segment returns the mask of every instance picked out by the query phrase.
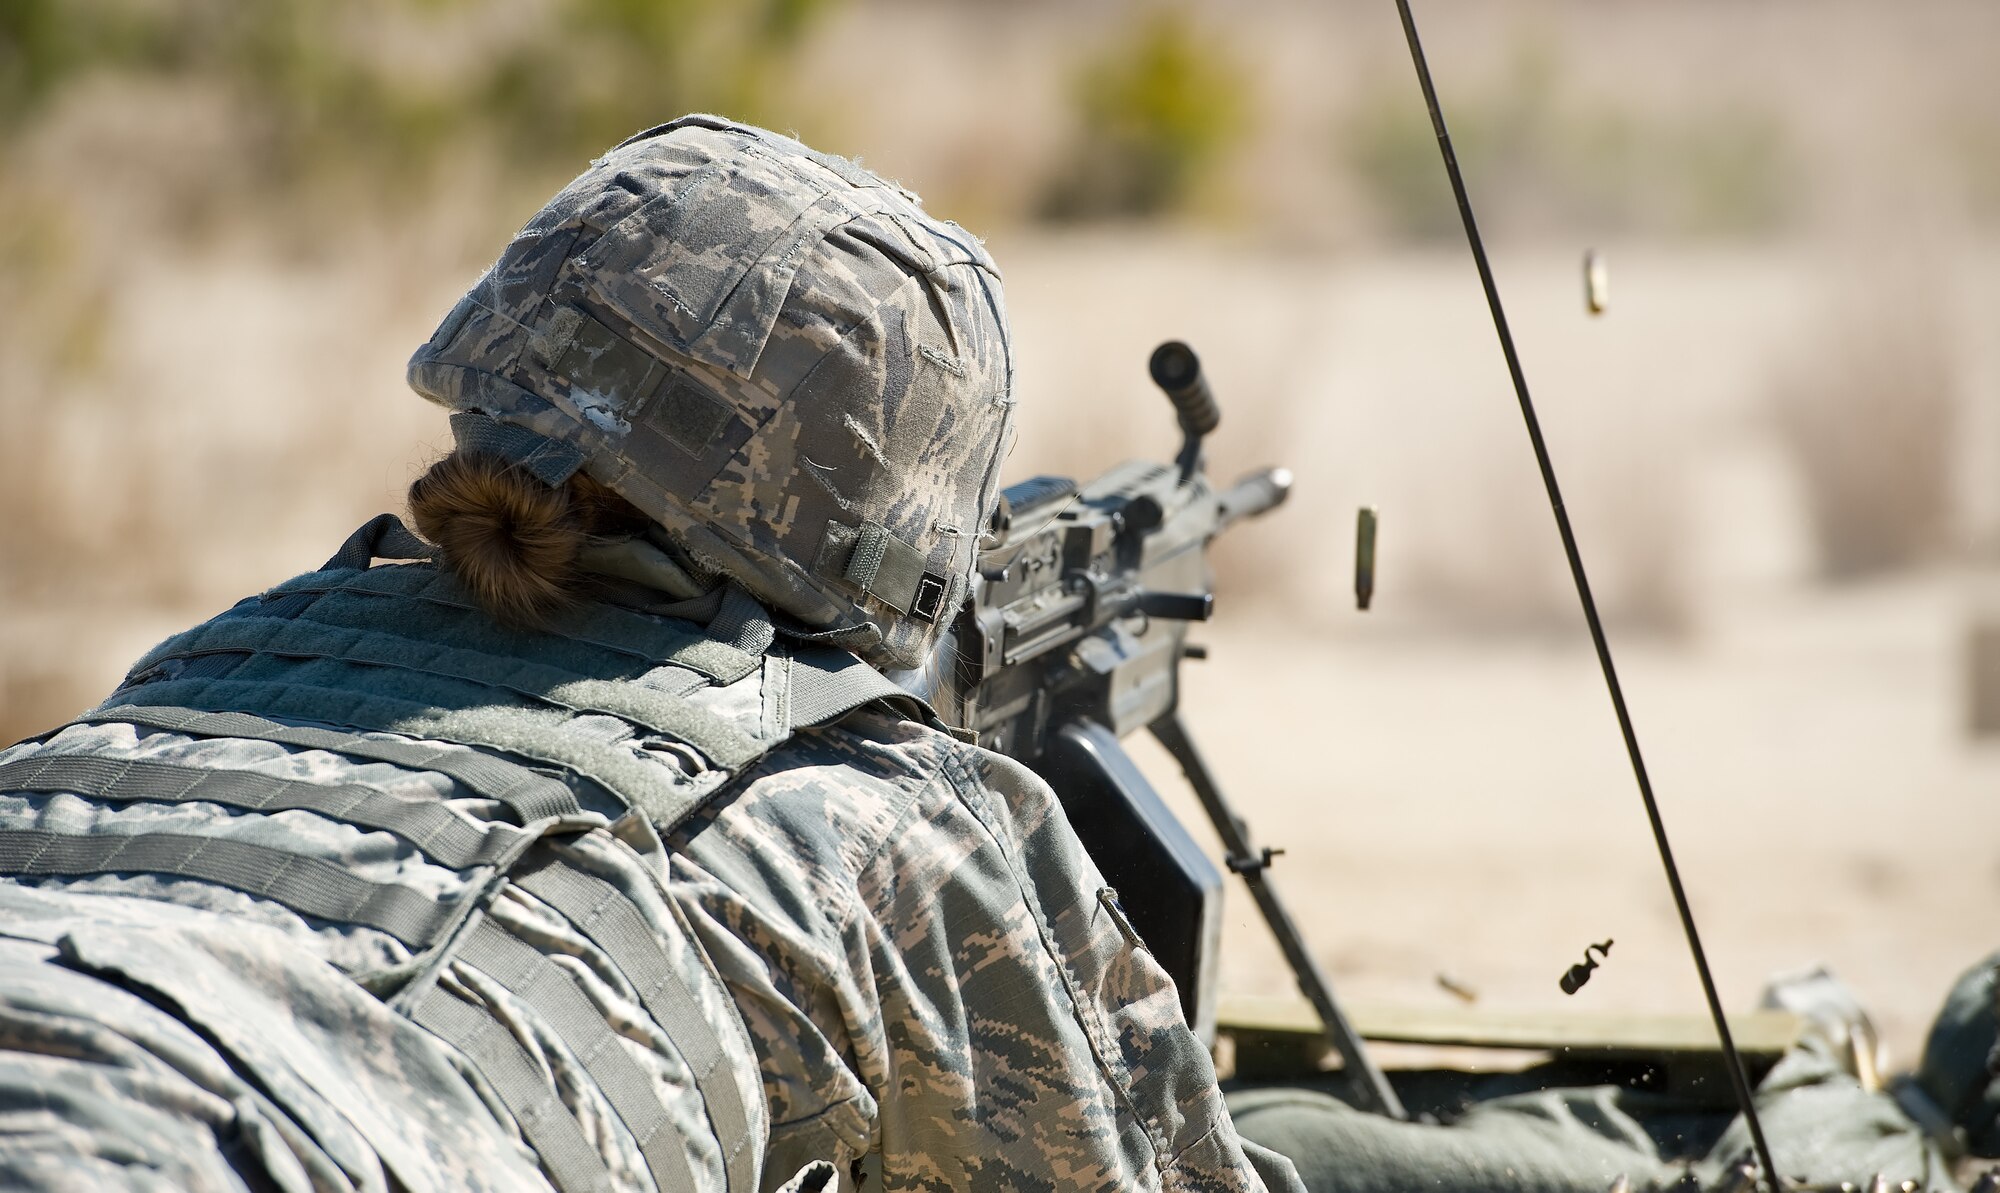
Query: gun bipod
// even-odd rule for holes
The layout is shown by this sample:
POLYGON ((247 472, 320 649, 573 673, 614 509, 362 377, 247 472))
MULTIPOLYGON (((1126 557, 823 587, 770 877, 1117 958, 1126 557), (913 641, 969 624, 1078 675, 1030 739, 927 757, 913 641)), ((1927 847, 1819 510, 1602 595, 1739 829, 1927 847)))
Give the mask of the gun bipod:
POLYGON ((1342 1059, 1344 1071, 1362 1105, 1393 1119, 1408 1120, 1407 1111, 1335 999, 1331 986, 1308 950, 1297 927, 1277 895, 1267 873, 1273 851, 1254 848, 1246 824, 1234 814, 1176 712, 1170 712, 1151 723, 1150 731, 1181 767, 1221 839, 1229 868, 1241 876, 1292 970, 1300 990, 1317 1012, 1330 1045, 1342 1059))

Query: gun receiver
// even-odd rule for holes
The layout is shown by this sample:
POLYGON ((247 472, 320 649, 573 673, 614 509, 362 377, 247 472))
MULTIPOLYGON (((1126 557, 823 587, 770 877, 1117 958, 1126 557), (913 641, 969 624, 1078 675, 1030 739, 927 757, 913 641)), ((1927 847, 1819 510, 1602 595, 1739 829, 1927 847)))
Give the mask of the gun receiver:
POLYGON ((1222 495, 1213 492, 1199 475, 1184 484, 1172 466, 1132 461, 1079 488, 1063 478, 1039 477, 1006 489, 995 527, 997 545, 983 553, 981 588, 954 628, 951 683, 933 694, 943 716, 978 734, 981 745, 1026 760, 1038 759, 1047 748, 1052 727, 1086 718, 1121 736, 1144 727, 1176 707, 1178 671, 1189 622, 1206 620, 1213 612, 1212 577, 1204 551, 1214 537, 1235 522, 1268 510, 1284 500, 1291 477, 1278 469, 1255 474, 1222 495))
POLYGON ((1126 462, 1082 486, 1064 477, 1040 476, 1006 488, 990 521, 975 588, 926 667, 891 676, 989 749, 1021 760, 1050 782, 1090 856, 1112 885, 1146 896, 1123 910, 1134 930, 1176 983, 1188 1021, 1204 1039, 1213 1039, 1222 875, 1132 762, 1118 739, 1149 728, 1182 766, 1229 852, 1225 863, 1245 880, 1346 1067, 1362 1103, 1402 1118, 1402 1106, 1348 1024, 1265 875, 1272 851, 1253 848, 1245 825, 1229 808, 1177 716, 1180 661, 1200 654, 1186 642, 1189 623, 1209 619, 1215 603, 1207 547, 1222 531, 1283 504, 1293 480, 1285 468, 1265 468, 1218 492, 1205 477, 1202 442, 1220 423, 1220 411, 1191 348, 1170 341, 1152 353, 1150 374, 1173 404, 1185 439, 1174 463, 1126 462))

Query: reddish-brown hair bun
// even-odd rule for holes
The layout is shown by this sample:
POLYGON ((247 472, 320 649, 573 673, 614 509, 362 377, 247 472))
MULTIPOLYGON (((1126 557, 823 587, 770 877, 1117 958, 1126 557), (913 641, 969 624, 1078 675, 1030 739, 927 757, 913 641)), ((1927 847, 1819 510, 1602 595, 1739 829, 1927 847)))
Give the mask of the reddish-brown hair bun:
POLYGON ((416 531, 439 548, 439 564, 458 579, 494 620, 519 628, 537 628, 583 598, 593 581, 578 566, 579 553, 594 539, 643 531, 646 519, 621 498, 582 472, 553 488, 507 460, 491 454, 461 452, 442 458, 411 484, 407 499, 416 531))

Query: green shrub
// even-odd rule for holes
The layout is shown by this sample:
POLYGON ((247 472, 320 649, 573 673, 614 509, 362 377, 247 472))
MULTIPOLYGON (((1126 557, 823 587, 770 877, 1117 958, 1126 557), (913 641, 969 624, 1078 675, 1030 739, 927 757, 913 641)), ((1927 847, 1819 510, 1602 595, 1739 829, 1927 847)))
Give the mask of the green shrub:
POLYGON ((1078 123, 1077 135, 1045 188, 1039 214, 1060 221, 1159 215, 1186 207, 1219 166, 1249 107, 1243 77, 1215 48, 1215 37, 1197 28, 1178 8, 1149 8, 1123 38, 1083 66, 1072 91, 1078 123))

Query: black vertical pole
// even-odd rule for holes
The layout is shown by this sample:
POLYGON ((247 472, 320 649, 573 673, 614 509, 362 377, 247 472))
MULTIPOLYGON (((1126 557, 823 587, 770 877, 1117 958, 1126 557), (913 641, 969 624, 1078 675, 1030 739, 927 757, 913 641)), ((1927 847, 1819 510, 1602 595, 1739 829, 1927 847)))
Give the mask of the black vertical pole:
POLYGON ((1753 1093, 1726 1019, 1674 858, 1566 509, 1452 145, 1408 1, 1396 0, 1411 55, 1470 247, 1594 645, 1659 854, 1726 1061, 1735 1094, 1772 1193, 1779 1193, 1778 1176, 1756 1110, 1753 1093))

